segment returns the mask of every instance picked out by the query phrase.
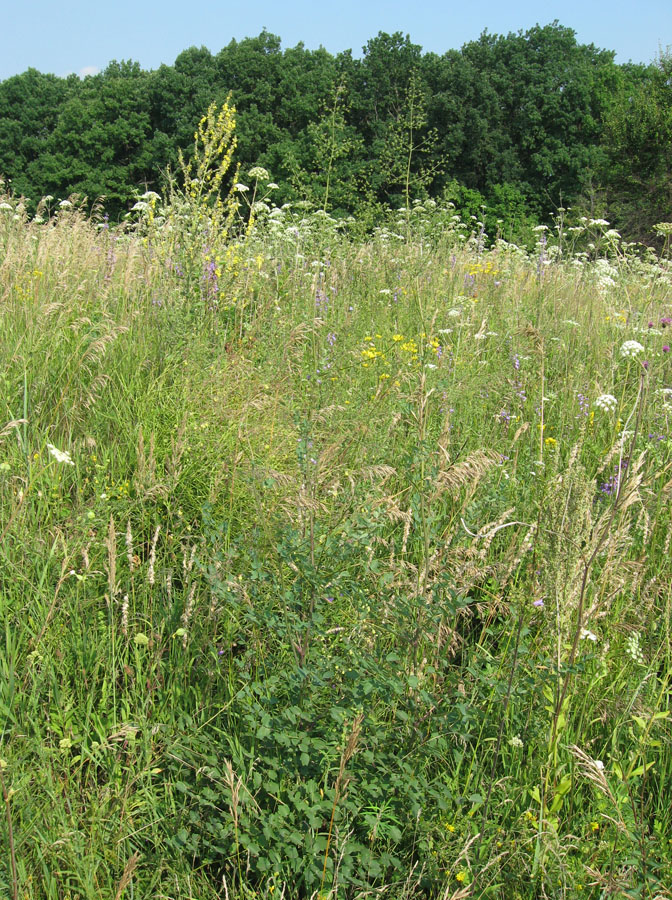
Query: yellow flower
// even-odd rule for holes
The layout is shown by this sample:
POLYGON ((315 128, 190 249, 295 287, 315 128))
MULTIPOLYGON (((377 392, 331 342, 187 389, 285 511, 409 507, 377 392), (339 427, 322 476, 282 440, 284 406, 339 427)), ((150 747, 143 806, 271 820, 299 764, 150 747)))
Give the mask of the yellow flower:
POLYGON ((394 334, 392 337, 393 341, 398 342, 403 341, 405 337, 401 334, 394 334))
POLYGON ((467 875, 466 871, 462 870, 456 874, 456 880, 461 883, 465 882, 467 875))

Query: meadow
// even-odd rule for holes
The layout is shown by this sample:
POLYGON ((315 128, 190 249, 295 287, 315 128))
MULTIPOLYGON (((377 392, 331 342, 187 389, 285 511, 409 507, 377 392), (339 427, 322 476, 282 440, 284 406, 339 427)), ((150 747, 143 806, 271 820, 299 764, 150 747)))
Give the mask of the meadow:
POLYGON ((415 202, 369 234, 317 210, 274 207, 268 172, 243 173, 227 200, 212 202, 221 184, 206 151, 181 188, 140 197, 130 221, 114 228, 101 213, 47 197, 31 220, 16 196, 0 197, 0 785, 2 789, 0 896, 36 900, 275 898, 663 898, 672 897, 672 746, 670 742, 672 433, 672 274, 669 256, 624 243, 604 220, 558 216, 555 228, 539 227, 528 247, 507 243, 434 201, 415 202))

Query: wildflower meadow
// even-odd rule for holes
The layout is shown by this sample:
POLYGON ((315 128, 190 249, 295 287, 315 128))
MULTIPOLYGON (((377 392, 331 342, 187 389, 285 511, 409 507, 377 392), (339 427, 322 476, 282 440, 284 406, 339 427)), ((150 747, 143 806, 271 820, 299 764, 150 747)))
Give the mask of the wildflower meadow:
POLYGON ((487 232, 478 217, 463 221, 449 203, 412 199, 373 230, 305 204, 275 205, 272 171, 235 169, 235 110, 211 107, 195 136, 194 152, 160 191, 146 191, 122 225, 111 225, 102 205, 89 214, 76 199, 43 199, 34 217, 8 189, 0 198, 0 784, 0 896, 18 900, 430 898, 528 899, 672 898, 672 757, 670 710, 672 659, 672 268, 669 255, 626 243, 607 221, 561 213, 520 246, 487 232))

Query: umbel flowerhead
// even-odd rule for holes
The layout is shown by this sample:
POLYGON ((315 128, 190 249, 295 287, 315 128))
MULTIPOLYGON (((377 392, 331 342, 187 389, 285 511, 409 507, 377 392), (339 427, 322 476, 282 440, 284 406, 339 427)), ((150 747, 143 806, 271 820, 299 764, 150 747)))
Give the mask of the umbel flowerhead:
POLYGON ((618 402, 615 396, 608 394, 602 394, 595 399, 594 404, 598 409, 602 409, 610 412, 615 410, 618 402))
POLYGON ((624 358, 634 358, 644 351, 643 345, 634 340, 629 340, 624 342, 620 349, 620 355, 624 358))
POLYGON ((58 462, 70 465, 75 465, 70 455, 67 451, 62 451, 58 449, 52 444, 48 443, 47 448, 49 452, 58 462))

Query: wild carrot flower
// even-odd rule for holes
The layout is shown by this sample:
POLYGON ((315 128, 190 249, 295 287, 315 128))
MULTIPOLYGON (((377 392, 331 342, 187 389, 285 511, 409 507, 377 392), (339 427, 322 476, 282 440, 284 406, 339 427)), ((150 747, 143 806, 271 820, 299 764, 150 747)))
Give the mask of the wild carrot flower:
POLYGON ((48 443, 47 447, 50 453, 58 462, 70 465, 75 465, 70 455, 67 451, 62 451, 58 449, 52 444, 48 443))

